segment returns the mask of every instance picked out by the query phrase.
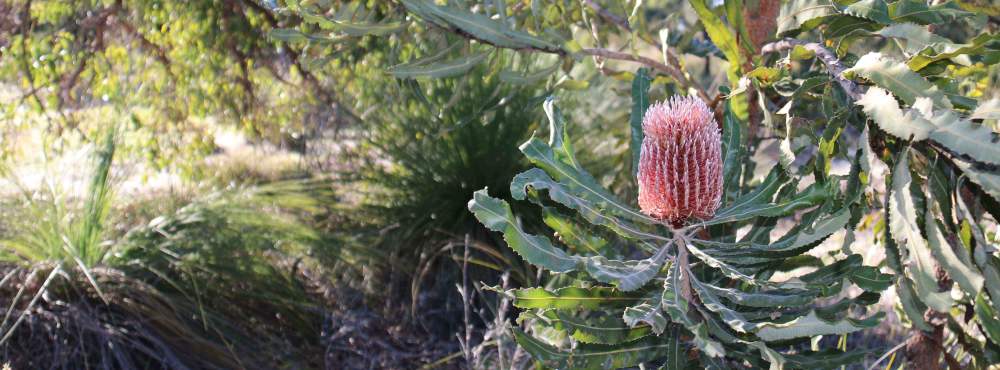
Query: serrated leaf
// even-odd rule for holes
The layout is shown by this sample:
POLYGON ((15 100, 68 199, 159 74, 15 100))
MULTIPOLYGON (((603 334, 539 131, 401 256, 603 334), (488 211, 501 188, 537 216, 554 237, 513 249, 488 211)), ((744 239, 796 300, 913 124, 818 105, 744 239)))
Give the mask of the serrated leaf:
POLYGON ((544 104, 550 123, 550 140, 548 145, 535 137, 521 145, 520 149, 530 161, 542 169, 566 187, 567 192, 594 205, 604 214, 613 215, 648 224, 659 224, 656 220, 652 219, 622 202, 598 184, 596 180, 577 163, 566 135, 562 115, 550 99, 544 104))
POLYGON ((724 357, 726 352, 722 344, 710 337, 708 332, 708 328, 705 323, 695 321, 690 315, 688 308, 688 302, 684 295, 683 289, 681 267, 679 263, 674 263, 664 283, 664 289, 662 293, 661 302, 663 310, 668 314, 673 322, 683 325, 686 328, 694 335, 693 341, 697 347, 703 351, 709 357, 724 357))
POLYGON ((805 369, 834 369, 861 363, 870 351, 862 349, 847 351, 843 351, 831 348, 823 351, 815 352, 806 352, 802 353, 785 355, 785 360, 792 368, 805 369))
POLYGON ((928 48, 934 48, 930 51, 937 51, 937 53, 946 53, 951 52, 959 48, 948 39, 930 32, 926 27, 910 23, 898 23, 886 27, 874 33, 883 37, 892 38, 901 41, 904 46, 904 51, 910 55, 914 55, 928 48))
POLYGON ((397 78, 441 78, 450 77, 466 73, 474 67, 482 62, 489 56, 490 52, 480 52, 446 61, 429 63, 422 61, 395 66, 390 68, 388 72, 397 78))
POLYGON ((904 275, 897 275, 897 293, 899 297, 899 302, 901 307, 907 318, 914 327, 920 330, 928 332, 934 330, 924 318, 924 314, 926 310, 926 306, 918 298, 913 286, 912 280, 908 277, 904 275))
POLYGON ((882 24, 889 24, 893 22, 889 17, 889 12, 888 5, 882 0, 861 0, 850 5, 844 9, 844 13, 850 15, 861 18, 865 18, 882 24))
POLYGON ((740 333, 751 333, 755 332, 757 325, 751 322, 739 312, 725 305, 713 294, 712 290, 708 289, 697 278, 690 278, 691 287, 697 294, 705 308, 719 315, 719 318, 734 330, 740 333))
POLYGON ((747 292, 732 288, 723 288, 703 282, 702 286, 714 294, 730 301, 735 304, 750 307, 794 307, 804 305, 809 303, 815 298, 816 293, 808 290, 790 289, 763 289, 753 292, 747 292))
POLYGON ((839 10, 834 3, 826 0, 791 0, 782 5, 777 21, 777 34, 780 35, 790 31, 799 29, 805 23, 814 19, 838 14, 839 10))
POLYGON ((590 228, 573 221, 568 217, 558 212, 552 207, 544 207, 543 212, 543 222, 554 231, 560 241, 564 244, 579 251, 586 251, 598 256, 604 248, 608 245, 608 241, 601 237, 591 232, 590 228))
POLYGON ((654 333, 658 335, 662 334, 666 327, 668 322, 662 311, 660 299, 655 299, 651 300, 644 300, 642 304, 628 307, 624 310, 622 318, 626 325, 633 328, 643 324, 649 325, 652 329, 654 333))
POLYGON ((851 333, 856 331, 873 327, 886 315, 882 311, 864 320, 848 318, 832 321, 828 321, 818 316, 815 311, 810 311, 807 315, 783 324, 765 323, 759 324, 757 336, 766 341, 776 341, 821 335, 835 335, 851 333))
POLYGON ((952 245, 945 238, 936 221, 936 217, 929 206, 925 218, 925 232, 927 236, 928 245, 938 265, 944 269, 955 283, 956 283, 968 294, 973 295, 981 290, 984 282, 983 276, 976 271, 973 267, 968 265, 960 259, 953 249, 952 245))
MULTIPOLYGON (((528 186, 538 190, 546 189, 552 200, 578 211, 583 218, 595 225, 604 226, 627 238, 647 240, 669 240, 665 237, 642 231, 636 225, 608 214, 597 204, 591 201, 596 195, 587 188, 580 185, 585 182, 575 182, 569 181, 565 183, 555 182, 544 170, 534 168, 517 175, 512 181, 510 190, 513 198, 520 200, 526 199, 528 186)), ((538 151, 544 153, 544 147, 536 141, 534 147, 542 148, 538 151)), ((567 167, 567 173, 572 169, 567 167)), ((608 199, 612 199, 608 194, 608 199)))
POLYGON ((1000 343, 1000 319, 997 318, 997 312, 993 311, 993 306, 989 304, 987 296, 984 292, 978 292, 975 299, 975 311, 976 317, 983 329, 983 333, 994 343, 1000 343))
POLYGON ((722 273, 731 278, 743 281, 752 284, 759 284, 763 283, 744 273, 732 266, 706 253, 693 245, 689 244, 686 247, 689 252, 703 262, 710 266, 720 270, 722 273))
POLYGON ((469 202, 468 207, 482 224, 491 230, 503 233, 505 240, 510 248, 531 264, 556 272, 566 272, 574 270, 579 262, 577 257, 569 255, 562 250, 554 246, 548 238, 527 233, 516 221, 510 207, 505 201, 490 197, 485 189, 474 192, 474 198, 469 202))
POLYGON ((668 331, 666 336, 669 346, 666 359, 660 369, 661 370, 681 370, 686 369, 687 363, 687 355, 683 344, 681 341, 681 331, 679 327, 673 324, 668 331))
POLYGON ((958 153, 967 155, 980 162, 989 163, 1000 166, 1000 134, 986 125, 975 123, 971 121, 959 118, 953 115, 943 116, 952 119, 951 123, 940 127, 930 133, 929 138, 958 153))
POLYGON ((795 227, 774 243, 763 245, 737 243, 733 244, 717 244, 707 241, 695 240, 695 242, 703 245, 712 246, 711 250, 705 252, 722 259, 729 260, 754 257, 753 263, 774 259, 785 258, 805 252, 801 248, 810 246, 845 227, 851 216, 849 210, 845 208, 830 215, 822 216, 814 221, 800 224, 795 227))
POLYGON ((582 343, 603 344, 616 344, 634 341, 647 336, 652 332, 651 327, 647 325, 632 327, 626 326, 622 319, 613 315, 608 315, 583 319, 575 317, 566 312, 560 311, 553 311, 558 319, 575 340, 582 343))
POLYGON ((614 345, 582 344, 569 351, 560 350, 529 335, 514 327, 513 331, 516 342, 535 359, 553 368, 594 369, 612 369, 630 367, 665 356, 669 353, 672 346, 671 342, 648 338, 637 341, 614 345))
POLYGON ((822 184, 815 183, 789 199, 771 203, 769 199, 771 193, 767 194, 773 189, 768 187, 761 189, 766 186, 774 186, 766 181, 757 188, 763 191, 753 191, 736 200, 733 204, 718 211, 714 217, 710 220, 703 222, 704 225, 712 225, 740 221, 756 217, 774 217, 786 215, 796 210, 811 207, 826 199, 829 193, 827 187, 822 184))
POLYGON ((652 79, 648 75, 648 70, 644 68, 640 68, 637 72, 633 80, 631 89, 632 103, 632 108, 630 114, 630 144, 632 160, 632 176, 636 177, 638 172, 641 149, 644 135, 642 125, 644 115, 650 104, 648 93, 652 79))
POLYGON ((853 67, 844 71, 845 75, 859 75, 873 82, 877 85, 891 92, 907 104, 913 105, 919 97, 925 97, 930 99, 934 108, 943 109, 951 109, 952 105, 944 93, 923 77, 909 69, 905 64, 883 57, 881 53, 871 52, 861 57, 853 67))
POLYGON ((984 191, 995 199, 1000 201, 1000 174, 992 172, 977 169, 965 162, 957 161, 955 163, 957 167, 961 169, 966 176, 981 187, 984 191))
POLYGON ((727 103, 727 108, 723 120, 722 144, 723 156, 723 181, 726 199, 736 198, 742 174, 742 159, 744 158, 745 150, 742 143, 740 123, 729 108, 727 103))
POLYGON ((972 13, 962 10, 953 2, 949 1, 928 7, 927 3, 922 0, 899 0, 889 5, 890 12, 890 16, 894 22, 914 22, 922 24, 943 24, 956 19, 973 15, 972 13))
POLYGON ((910 58, 907 64, 909 68, 915 71, 920 71, 931 64, 943 60, 955 58, 964 55, 979 55, 997 51, 998 47, 995 42, 1000 40, 1000 34, 981 34, 972 39, 971 41, 965 44, 954 44, 950 47, 942 49, 926 50, 910 58))
POLYGON ((906 247, 909 256, 906 268, 907 272, 913 279, 918 297, 930 307, 941 312, 948 312, 953 302, 947 292, 939 292, 937 288, 936 269, 934 261, 926 242, 921 234, 917 219, 917 209, 910 188, 912 179, 909 166, 909 152, 904 150, 892 172, 892 189, 889 195, 889 231, 895 242, 906 247))
POLYGON ((766 346, 765 342, 757 341, 746 343, 749 347, 757 349, 760 353, 761 357, 770 363, 769 370, 781 370, 785 368, 786 362, 785 358, 778 352, 766 346))
POLYGON ((632 291, 640 288, 650 281, 660 270, 667 255, 668 248, 662 247, 654 255, 646 259, 622 261, 616 260, 610 260, 602 256, 587 257, 584 261, 584 268, 591 277, 600 282, 613 284, 623 291, 632 291))
POLYGON ((911 109, 901 109, 895 99, 886 91, 877 87, 872 87, 855 103, 862 106, 864 112, 884 131, 899 138, 918 141, 926 139, 935 128, 934 124, 924 118, 921 112, 911 109))
POLYGON ((610 308, 619 307, 626 307, 635 303, 642 297, 627 294, 617 289, 608 287, 593 287, 589 288, 571 287, 565 287, 552 291, 541 288, 534 288, 516 289, 508 292, 514 297, 514 306, 520 308, 551 309, 565 310, 610 308))
POLYGON ((975 120, 975 119, 984 120, 1000 120, 1000 99, 996 98, 993 98, 979 104, 969 118, 975 120))

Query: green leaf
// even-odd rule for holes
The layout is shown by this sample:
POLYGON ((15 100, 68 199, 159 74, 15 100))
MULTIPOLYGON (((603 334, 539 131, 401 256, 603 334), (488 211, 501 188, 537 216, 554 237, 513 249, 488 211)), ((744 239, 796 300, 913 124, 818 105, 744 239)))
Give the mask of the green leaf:
MULTIPOLYGON (((891 25, 880 30, 874 33, 880 36, 899 40, 905 45, 904 50, 907 54, 912 55, 916 54, 928 48, 932 48, 931 52, 937 51, 937 53, 947 53, 958 49, 959 47, 946 38, 942 37, 930 32, 926 27, 910 23, 900 23, 891 25)), ((915 71, 920 69, 910 67, 915 71)))
POLYGON ((642 144, 643 140, 643 132, 642 123, 644 115, 650 104, 648 93, 650 87, 651 79, 646 68, 640 68, 633 79, 631 92, 632 96, 632 107, 630 115, 630 143, 632 159, 632 176, 636 178, 638 170, 642 144))
POLYGON ((609 260, 602 256, 587 257, 584 261, 584 267, 591 277, 600 282, 613 284, 623 291, 632 291, 640 288, 657 275, 667 255, 668 248, 664 246, 652 256, 646 259, 622 261, 616 260, 609 260))
POLYGON ((930 307, 941 312, 947 312, 953 303, 948 292, 939 292, 937 288, 936 269, 934 261, 926 242, 921 234, 917 219, 917 209, 910 188, 912 179, 908 160, 909 154, 908 150, 902 153, 892 172, 892 188, 889 198, 889 232, 896 243, 906 246, 909 256, 907 263, 907 271, 913 278, 918 297, 930 307))
POLYGON ((994 343, 1000 343, 1000 319, 997 318, 997 313, 989 302, 985 292, 978 292, 975 301, 975 311, 976 317, 983 329, 983 333, 994 343))
POLYGON ((873 52, 862 56, 854 66, 844 72, 846 76, 859 75, 873 82, 877 85, 891 92, 907 104, 913 105, 919 97, 926 97, 931 99, 934 108, 941 109, 951 109, 952 105, 944 93, 923 77, 909 69, 905 64, 883 57, 881 53, 873 52))
POLYGON ((1000 134, 986 125, 978 124, 968 120, 958 118, 953 115, 947 115, 941 117, 953 119, 952 123, 943 126, 931 132, 929 138, 956 152, 969 156, 977 161, 996 165, 1000 165, 1000 134))
POLYGON ((799 29, 802 25, 811 20, 832 15, 839 14, 839 10, 833 2, 825 0, 792 0, 785 3, 780 10, 777 22, 777 34, 781 35, 787 32, 799 29))
POLYGON ((352 22, 328 18, 305 11, 300 9, 298 13, 305 22, 315 24, 326 30, 338 31, 354 37, 369 35, 383 36, 401 31, 406 28, 407 23, 401 22, 361 23, 352 22))
POLYGON ((882 0, 862 0, 849 5, 844 11, 844 13, 850 15, 861 18, 865 18, 882 24, 889 24, 893 22, 889 17, 889 12, 888 5, 882 0))
POLYGON ((918 298, 911 279, 904 275, 897 275, 897 293, 899 296, 899 302, 901 307, 907 318, 914 327, 925 332, 929 332, 934 329, 929 325, 924 318, 924 314, 926 310, 926 306, 918 298))
POLYGON ((686 247, 689 252, 703 262, 712 267, 719 269, 722 273, 731 278, 743 281, 754 285, 763 283, 744 273, 726 263, 721 261, 699 249, 692 244, 688 244, 686 247))
POLYGON ((742 67, 743 59, 741 56, 740 48, 732 31, 724 24, 719 16, 714 13, 705 0, 689 0, 690 5, 692 6, 705 28, 706 32, 712 41, 724 55, 729 63, 729 69, 728 76, 731 83, 735 84, 739 78, 738 74, 742 67))
POLYGON ((499 77, 502 81, 518 85, 526 85, 540 81, 552 75, 561 67, 561 63, 556 62, 552 66, 544 68, 533 73, 522 74, 509 70, 504 70, 499 73, 499 77))
POLYGON ((948 274, 967 294, 974 295, 982 289, 984 278, 971 266, 966 265, 958 256, 951 245, 941 232, 931 207, 928 207, 925 218, 925 231, 930 249, 939 266, 941 266, 948 274))
POLYGON ((891 19, 896 22, 914 22, 922 24, 943 24, 953 20, 974 15, 974 14, 963 10, 951 1, 942 3, 928 7, 926 2, 922 0, 899 0, 889 5, 891 19))
POLYGON ((660 370, 683 370, 687 368, 687 355, 683 344, 681 341, 681 331, 679 327, 675 325, 672 325, 667 333, 666 338, 670 346, 664 363, 660 368, 660 370))
POLYGON ((708 328, 704 322, 697 322, 693 319, 688 310, 688 302, 683 291, 681 267, 679 263, 674 263, 664 283, 664 289, 662 295, 662 306, 664 311, 667 312, 673 322, 680 324, 689 330, 694 336, 693 340, 696 346, 704 352, 708 357, 725 357, 725 350, 721 343, 709 337, 708 328))
POLYGON ((485 189, 474 192, 474 198, 469 202, 468 207, 482 224, 491 230, 503 233, 505 240, 510 248, 531 264, 556 272, 566 272, 574 270, 577 266, 579 261, 577 257, 571 256, 553 245, 549 239, 543 236, 533 235, 524 231, 515 219, 510 207, 505 201, 490 197, 485 189))
POLYGON ((877 87, 872 87, 855 103, 862 106, 865 113, 870 118, 884 131, 899 138, 918 141, 926 139, 935 128, 934 124, 924 118, 922 113, 912 109, 901 109, 895 99, 886 91, 877 87))
POLYGON ((667 341, 663 341, 656 338, 649 338, 637 341, 614 345, 582 344, 569 351, 562 351, 527 334, 516 327, 513 331, 516 342, 535 359, 552 368, 595 369, 613 369, 630 367, 668 355, 675 345, 667 341))
POLYGON ((957 57, 963 55, 980 55, 989 52, 996 52, 1000 47, 997 43, 1000 39, 1000 34, 986 34, 984 33, 972 39, 972 41, 966 44, 959 44, 943 49, 933 48, 933 50, 926 50, 912 57, 906 64, 914 71, 920 71, 932 63, 943 60, 957 57))
POLYGON ((737 195, 742 174, 742 163, 745 153, 741 136, 741 125, 727 103, 727 108, 723 120, 722 144, 723 144, 723 184, 727 200, 737 195))
POLYGON ((757 336, 766 341, 776 341, 821 335, 832 335, 845 334, 873 327, 885 316, 885 312, 879 312, 871 317, 861 320, 851 318, 829 321, 818 316, 814 310, 807 315, 788 322, 779 324, 766 322, 759 325, 757 336))
POLYGON ((719 318, 737 332, 742 333, 751 333, 755 332, 757 325, 751 322, 739 312, 724 305, 717 297, 696 278, 690 278, 691 286, 697 294, 705 308, 719 315, 719 318))
POLYGON ((577 318, 564 311, 553 311, 565 328, 574 339, 582 343, 607 344, 616 344, 634 341, 647 336, 651 333, 651 327, 647 325, 632 327, 626 326, 621 318, 611 315, 606 315, 598 317, 589 317, 585 319, 577 318))
POLYGON ((588 309, 592 310, 604 308, 625 307, 636 303, 641 297, 633 295, 628 295, 618 289, 607 287, 582 288, 578 287, 565 287, 552 291, 542 288, 536 288, 516 289, 509 292, 514 298, 514 306, 520 308, 553 309, 565 310, 588 309))
POLYGON ((706 283, 702 283, 700 287, 713 294, 726 299, 735 304, 751 307, 795 307, 809 304, 816 297, 816 293, 808 290, 790 289, 764 289, 754 292, 746 292, 732 288, 722 288, 706 283))
POLYGON ((492 19, 484 15, 446 6, 437 6, 432 1, 424 0, 400 0, 410 12, 428 21, 436 24, 446 29, 457 29, 479 40, 498 47, 513 49, 522 49, 531 48, 554 52, 565 52, 560 46, 527 33, 512 29, 502 22, 492 19))
POLYGON ((645 232, 641 230, 633 224, 608 214, 598 203, 594 203, 591 199, 595 199, 595 193, 590 193, 589 189, 580 185, 586 182, 572 182, 560 183, 553 180, 544 170, 534 168, 517 175, 512 181, 510 190, 513 198, 520 200, 526 199, 528 186, 537 190, 547 189, 551 199, 579 212, 585 219, 595 225, 604 226, 627 238, 649 240, 668 240, 665 237, 645 232))
POLYGON ((965 162, 959 161, 955 161, 956 166, 960 168, 966 176, 981 187, 984 191, 995 199, 1000 201, 1000 174, 976 169, 971 165, 965 162))
POLYGON ((661 300, 654 297, 652 300, 644 300, 642 304, 628 307, 624 310, 622 318, 627 326, 634 328, 642 324, 646 324, 650 326, 655 334, 659 335, 663 333, 668 323, 667 319, 664 316, 661 307, 661 300))
POLYGON ((483 62, 490 54, 489 52, 481 52, 446 61, 430 63, 423 61, 394 66, 389 69, 389 73, 398 78, 418 78, 422 77, 437 78, 441 78, 450 77, 463 74, 467 72, 477 65, 483 62))
POLYGON ((578 165, 572 152, 568 138, 565 133, 562 116, 551 100, 545 102, 545 107, 550 123, 550 141, 548 145, 535 137, 521 145, 520 149, 530 161, 542 169, 566 187, 566 193, 571 194, 592 204, 606 216, 613 215, 648 224, 659 224, 656 220, 652 219, 620 201, 608 191, 599 185, 595 179, 578 165))
POLYGON ((273 29, 269 32, 269 37, 273 39, 285 42, 291 43, 295 43, 308 41, 308 37, 300 31, 296 29, 279 28, 273 29))
POLYGON ((807 352, 785 355, 785 359, 791 368, 815 370, 840 368, 843 366, 849 366, 861 363, 869 352, 866 350, 854 350, 846 352, 831 348, 823 351, 815 352, 807 352))
POLYGON ((893 284, 895 280, 893 275, 885 274, 881 273, 877 267, 867 266, 860 266, 849 276, 849 280, 864 290, 871 292, 881 292, 893 284))
POLYGON ((555 210, 554 207, 544 207, 543 212, 543 222, 554 231, 560 241, 579 252, 586 251, 594 255, 599 255, 604 248, 608 246, 608 241, 601 237, 591 232, 591 228, 580 224, 555 210))
POLYGON ((757 341, 746 343, 749 347, 757 349, 760 353, 761 357, 770 363, 769 370, 781 370, 785 368, 786 362, 785 358, 778 352, 766 346, 765 342, 757 341))
POLYGON ((996 98, 993 98, 979 104, 969 118, 975 120, 1000 120, 1000 99, 996 98))
POLYGON ((752 243, 716 244, 708 241, 694 240, 694 242, 703 245, 711 246, 707 253, 719 258, 729 261, 734 261, 740 258, 755 257, 750 263, 757 263, 774 259, 781 259, 797 255, 804 252, 801 248, 810 246, 823 239, 846 226, 851 216, 849 210, 845 208, 837 212, 819 218, 813 221, 798 224, 776 242, 766 245, 757 245, 752 243))
POLYGON ((712 225, 740 221, 756 217, 774 217, 786 215, 796 210, 811 207, 826 199, 830 192, 826 185, 817 183, 813 184, 790 199, 771 203, 770 198, 777 189, 776 182, 770 183, 765 178, 765 183, 761 185, 754 191, 739 198, 731 205, 718 211, 713 219, 702 223, 706 225, 712 225))

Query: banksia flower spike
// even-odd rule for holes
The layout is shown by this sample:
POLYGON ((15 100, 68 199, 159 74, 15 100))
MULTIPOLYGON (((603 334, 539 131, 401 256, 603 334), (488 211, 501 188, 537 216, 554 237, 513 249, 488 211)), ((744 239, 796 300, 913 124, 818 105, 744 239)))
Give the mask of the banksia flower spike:
POLYGON ((638 201, 642 212, 653 218, 679 228, 690 218, 708 220, 714 215, 721 202, 722 186, 721 134, 714 116, 704 102, 696 98, 674 96, 668 101, 659 102, 649 107, 644 116, 642 124, 644 135, 641 150, 638 173, 638 201))

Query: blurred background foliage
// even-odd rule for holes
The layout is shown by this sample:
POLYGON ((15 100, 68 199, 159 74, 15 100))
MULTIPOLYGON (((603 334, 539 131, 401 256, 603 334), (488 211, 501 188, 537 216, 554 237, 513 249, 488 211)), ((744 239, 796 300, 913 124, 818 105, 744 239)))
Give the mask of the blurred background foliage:
MULTIPOLYGON (((85 363, 107 368, 305 368, 526 367, 533 363, 506 330, 519 311, 507 297, 487 291, 484 286, 560 288, 581 282, 528 264, 468 213, 467 204, 477 189, 510 200, 510 178, 530 167, 517 148, 529 138, 548 135, 543 100, 552 95, 571 124, 567 128, 581 164, 606 188, 633 207, 636 193, 630 148, 633 82, 641 65, 649 69, 649 99, 660 100, 675 94, 697 96, 717 107, 729 106, 740 121, 747 156, 737 189, 755 185, 777 166, 811 182, 846 180, 865 127, 880 133, 835 83, 816 54, 798 47, 780 53, 762 51, 764 44, 786 36, 817 42, 850 67, 871 50, 902 61, 978 41, 973 57, 938 58, 918 71, 966 116, 996 96, 998 7, 986 1, 865 1, 485 0, 219 0, 197 1, 121 0, 0 0, 0 145, 4 178, 0 191, 0 306, 9 307, 0 326, 0 360, 20 369, 85 363), (860 13, 857 3, 887 13, 860 13)), ((863 207, 851 215, 852 228, 821 251, 789 262, 787 267, 816 268, 856 243, 868 265, 892 271, 883 258, 888 225, 882 198, 892 191, 888 166, 878 166, 866 175, 863 207)), ((592 245, 611 258, 630 257, 621 240, 562 206, 511 202, 529 232, 552 235, 575 252, 592 245)), ((946 185, 978 200, 969 210, 984 221, 982 239, 961 216, 941 220, 963 245, 996 244, 995 202, 942 162, 948 153, 918 142, 913 164, 916 174, 939 168, 946 185)), ((828 336, 823 345, 886 350, 910 332, 905 306, 884 297, 886 311, 898 310, 874 335, 828 336)), ((948 334, 945 352, 967 363, 994 342, 948 334)), ((872 134, 873 155, 891 166, 909 143, 895 136, 872 134)), ((954 307, 957 316, 992 302, 972 296, 954 307)), ((755 230, 789 226, 769 217, 754 223, 755 230)), ((914 182, 915 193, 932 182, 930 176, 914 182)), ((746 235, 750 227, 711 230, 746 235)), ((996 129, 995 114, 976 119, 996 129)), ((954 318, 938 330, 962 328, 954 318)), ((972 167, 995 175, 995 164, 972 167)))

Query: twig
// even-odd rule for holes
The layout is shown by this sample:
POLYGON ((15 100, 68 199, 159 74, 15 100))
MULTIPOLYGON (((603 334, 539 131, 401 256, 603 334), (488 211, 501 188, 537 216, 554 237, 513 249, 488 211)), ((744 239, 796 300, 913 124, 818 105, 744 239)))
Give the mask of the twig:
POLYGON ((581 50, 580 53, 595 56, 600 56, 609 59, 628 61, 634 62, 642 64, 669 75, 685 87, 694 87, 700 99, 708 102, 712 99, 699 87, 690 82, 682 71, 674 66, 665 64, 646 57, 599 48, 587 48, 581 50))
MULTIPOLYGON (((638 38, 651 45, 665 55, 665 60, 668 64, 658 63, 674 70, 676 72, 667 72, 673 78, 683 87, 696 89, 698 97, 707 102, 711 100, 706 91, 700 86, 692 82, 684 72, 681 66, 679 57, 673 51, 668 48, 664 49, 663 45, 655 41, 644 35, 637 35, 638 38)), ((603 19, 616 25, 626 32, 632 33, 633 31, 627 19, 614 14, 602 7, 592 0, 583 0, 583 2, 595 11, 603 19)), ((651 67, 657 68, 643 61, 639 63, 648 64, 651 67)), ((652 59, 639 57, 645 60, 652 61, 652 59)), ((638 62, 637 60, 631 60, 638 62)))
POLYGON ((889 356, 897 351, 903 347, 909 342, 904 341, 903 342, 890 349, 868 367, 867 370, 873 370, 878 364, 889 356))
POLYGON ((837 81, 848 95, 854 100, 860 99, 862 95, 861 88, 852 81, 843 77, 842 74, 846 69, 835 55, 818 43, 808 42, 790 38, 785 39, 766 44, 761 49, 762 54, 789 50, 797 46, 801 46, 806 49, 814 52, 817 58, 824 63, 833 79, 837 81))
POLYGON ((629 23, 627 19, 619 16, 608 11, 592 0, 583 0, 583 2, 595 11, 603 19, 609 22, 617 25, 626 31, 631 32, 632 30, 629 23))

